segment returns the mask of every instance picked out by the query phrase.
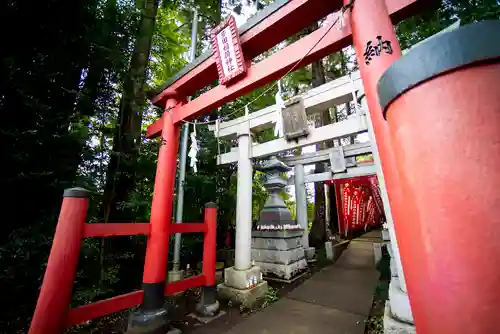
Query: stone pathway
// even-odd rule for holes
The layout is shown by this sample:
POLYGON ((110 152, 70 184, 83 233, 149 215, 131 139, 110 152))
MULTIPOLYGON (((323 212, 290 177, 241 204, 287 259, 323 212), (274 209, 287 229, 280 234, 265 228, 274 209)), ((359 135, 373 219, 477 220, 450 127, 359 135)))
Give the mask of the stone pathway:
POLYGON ((375 268, 373 253, 373 242, 379 238, 378 232, 370 232, 362 237, 354 240, 339 258, 336 263, 324 268, 298 287, 269 307, 252 315, 229 330, 224 332, 228 334, 314 334, 320 333, 343 334, 364 334, 365 321, 368 317, 372 306, 373 296, 379 277, 379 273, 375 268))

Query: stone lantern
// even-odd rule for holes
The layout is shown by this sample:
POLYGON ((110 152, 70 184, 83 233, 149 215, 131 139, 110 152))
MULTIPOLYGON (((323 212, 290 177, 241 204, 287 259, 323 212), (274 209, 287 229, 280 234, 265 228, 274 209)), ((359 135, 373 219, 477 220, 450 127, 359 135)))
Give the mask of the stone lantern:
POLYGON ((292 169, 273 156, 267 161, 254 168, 265 173, 264 187, 269 191, 269 198, 260 213, 260 217, 255 228, 252 232, 252 248, 251 255, 255 265, 259 266, 264 274, 269 277, 276 277, 286 280, 290 280, 299 274, 307 268, 304 250, 301 244, 301 237, 304 232, 300 225, 296 221, 292 219, 291 212, 286 206, 280 195, 287 183, 282 174, 292 169))

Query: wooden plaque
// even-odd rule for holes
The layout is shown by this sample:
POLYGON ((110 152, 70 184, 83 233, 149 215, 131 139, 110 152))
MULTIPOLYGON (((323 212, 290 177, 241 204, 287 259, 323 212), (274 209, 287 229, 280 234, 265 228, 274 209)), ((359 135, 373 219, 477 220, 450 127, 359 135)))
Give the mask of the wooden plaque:
POLYGON ((287 141, 296 140, 301 137, 306 137, 309 133, 309 128, 303 100, 300 96, 299 98, 292 99, 286 102, 286 108, 282 110, 284 136, 287 141))
POLYGON ((211 31, 211 44, 214 52, 219 79, 220 84, 227 85, 236 78, 247 72, 247 70, 241 46, 238 29, 235 20, 233 16, 229 16, 230 17, 211 31))

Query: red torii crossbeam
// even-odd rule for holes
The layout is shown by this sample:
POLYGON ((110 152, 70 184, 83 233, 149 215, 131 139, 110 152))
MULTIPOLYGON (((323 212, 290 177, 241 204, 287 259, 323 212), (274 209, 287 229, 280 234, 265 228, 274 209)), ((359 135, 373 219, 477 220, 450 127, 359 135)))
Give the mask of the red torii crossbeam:
MULTIPOLYGON (((246 77, 230 86, 219 85, 186 104, 172 116, 175 124, 185 120, 191 120, 270 82, 279 78, 294 66, 303 57, 305 50, 311 49, 314 45, 325 33, 328 26, 317 30, 249 68, 246 77)), ((308 17, 313 7, 323 9, 319 4, 328 2, 337 3, 336 10, 340 7, 339 1, 326 1, 311 0, 307 1, 291 1, 278 12, 267 18, 241 38, 245 55, 249 60, 255 51, 247 55, 245 45, 254 39, 245 38, 248 33, 254 38, 261 37, 263 42, 258 51, 263 52, 269 48, 268 39, 276 41, 272 46, 294 33, 301 26, 309 19, 307 26, 316 20, 317 14, 308 17), (289 20, 289 17, 283 18, 282 11, 288 12, 293 15, 300 10, 304 13, 297 22, 297 26, 285 24, 278 27, 272 37, 265 33, 258 35, 262 25, 276 26, 281 19, 289 20)), ((195 93, 194 87, 200 89, 205 82, 210 83, 217 79, 217 72, 203 69, 211 65, 215 66, 215 60, 211 57, 157 95, 152 98, 153 104, 165 108, 165 98, 169 96, 188 96, 195 93), (191 76, 196 78, 197 86, 191 85, 191 76)), ((343 30, 332 29, 296 68, 300 68, 352 44, 352 36, 350 26, 346 25, 343 30)), ((393 23, 397 23, 405 17, 422 6, 422 0, 386 0, 386 4, 393 23)), ((147 128, 147 137, 152 138, 160 135, 162 128, 162 121, 158 120, 147 128)))
MULTIPOLYGON (((298 32, 302 29, 309 27, 313 22, 321 19, 342 6, 342 0, 331 0, 327 1, 323 0, 278 0, 269 6, 265 11, 274 10, 246 31, 240 31, 240 39, 244 55, 248 59, 252 59, 293 34, 298 32)), ((197 66, 170 84, 165 85, 152 94, 151 101, 156 105, 164 108, 167 98, 174 96, 191 96, 198 90, 211 84, 218 77, 215 58, 212 55, 198 64, 197 66)))

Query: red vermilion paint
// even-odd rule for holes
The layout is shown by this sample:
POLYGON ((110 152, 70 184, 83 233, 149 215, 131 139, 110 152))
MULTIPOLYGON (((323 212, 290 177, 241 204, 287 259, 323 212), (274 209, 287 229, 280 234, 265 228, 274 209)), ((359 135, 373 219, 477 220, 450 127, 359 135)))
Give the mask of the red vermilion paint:
POLYGON ((88 198, 68 197, 64 197, 56 230, 41 289, 29 331, 29 334, 38 334, 61 333, 65 327, 65 323, 68 310, 72 297, 72 293, 80 251, 88 205, 88 198))
MULTIPOLYGON (((466 333, 471 334, 497 333, 500 295, 500 243, 499 238, 500 224, 500 92, 499 87, 500 63, 469 67, 436 77, 418 85, 394 100, 387 110, 387 116, 401 178, 400 185, 405 198, 412 199, 401 203, 406 214, 405 226, 412 226, 421 230, 423 234, 411 236, 417 245, 409 268, 411 276, 407 275, 407 265, 405 271, 418 333, 425 334, 435 333, 444 334, 466 333), (417 282, 420 287, 418 301, 413 298, 414 286, 417 282)), ((399 244, 402 250, 411 246, 404 237, 399 244)))
POLYGON ((202 268, 203 274, 206 278, 205 286, 212 286, 216 285, 216 238, 217 226, 216 228, 217 220, 217 209, 214 205, 214 207, 206 207, 205 210, 204 219, 206 226, 206 231, 204 235, 204 242, 203 261, 202 268))
POLYGON ((157 167, 151 212, 150 225, 150 235, 148 239, 144 270, 143 283, 153 283, 164 282, 166 279, 168 252, 171 221, 172 217, 172 205, 174 193, 175 178, 177 163, 177 155, 179 140, 179 127, 174 124, 173 119, 173 114, 180 104, 176 99, 169 99, 168 106, 174 109, 164 113, 163 117, 162 144, 159 151, 157 167))
MULTIPOLYGON (((385 1, 381 0, 356 0, 350 15, 351 29, 362 81, 378 147, 392 213, 408 291, 417 330, 419 330, 419 319, 421 327, 426 325, 421 322, 425 319, 419 311, 415 311, 415 305, 420 304, 421 294, 420 290, 421 284, 418 279, 414 264, 417 258, 416 253, 422 245, 419 241, 422 233, 417 227, 408 223, 408 212, 404 210, 405 201, 412 201, 412 198, 403 198, 400 186, 400 179, 395 158, 388 125, 383 116, 378 97, 377 88, 378 81, 387 68, 396 60, 401 57, 401 52, 385 1), (369 55, 369 45, 378 45, 379 35, 382 42, 390 42, 391 50, 383 49, 384 44, 378 55, 372 55, 371 59, 367 59, 367 50, 369 55)), ((427 260, 420 258, 423 263, 427 260)), ((419 181, 424 185, 424 181, 419 181)))

